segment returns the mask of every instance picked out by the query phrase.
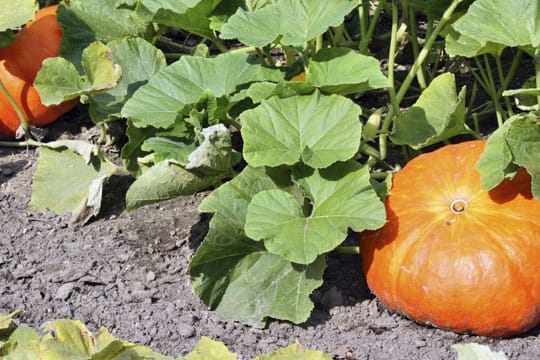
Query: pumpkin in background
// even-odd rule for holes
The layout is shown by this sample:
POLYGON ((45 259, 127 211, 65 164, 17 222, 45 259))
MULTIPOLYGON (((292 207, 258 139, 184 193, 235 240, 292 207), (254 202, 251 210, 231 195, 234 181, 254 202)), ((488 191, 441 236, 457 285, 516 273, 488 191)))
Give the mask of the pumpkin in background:
POLYGON ((512 181, 506 180, 490 192, 482 190, 479 174, 475 166, 484 149, 485 141, 470 141, 445 147, 412 159, 393 179, 393 186, 386 200, 387 224, 379 230, 361 234, 360 249, 366 280, 373 293, 388 307, 404 314, 416 321, 460 333, 469 332, 490 337, 506 337, 524 332, 534 327, 540 320, 540 200, 531 197, 531 178, 522 168, 512 181))
MULTIPOLYGON (((33 82, 45 58, 59 56, 59 50, 62 37, 62 31, 56 17, 57 4, 40 10, 35 15, 35 19, 26 24, 15 36, 15 42, 8 47, 0 48, 0 79, 9 92, 27 116, 29 125, 42 126, 52 123, 60 116, 73 108, 78 103, 77 99, 58 105, 46 106, 41 103, 39 94, 33 86, 33 82)), ((20 125, 20 119, 5 95, 0 90, 0 138, 5 139, 13 138, 17 129, 20 125)))

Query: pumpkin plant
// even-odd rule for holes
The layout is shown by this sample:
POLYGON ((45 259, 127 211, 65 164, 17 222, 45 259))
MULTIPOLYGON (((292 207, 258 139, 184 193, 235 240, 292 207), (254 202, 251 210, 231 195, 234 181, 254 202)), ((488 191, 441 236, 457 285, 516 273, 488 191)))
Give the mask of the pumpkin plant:
POLYGON ((36 14, 34 19, 26 24, 15 36, 15 42, 8 46, 0 49, 0 81, 5 89, 0 92, 0 138, 6 139, 13 138, 21 123, 21 114, 16 110, 21 110, 29 125, 36 126, 43 126, 53 122, 76 105, 79 100, 74 100, 57 105, 49 106, 43 105, 39 94, 33 85, 34 80, 42 65, 42 61, 50 57, 58 56, 62 35, 62 30, 56 19, 56 11, 58 6, 54 5, 40 10, 36 14), (15 106, 11 100, 15 102, 15 106))
POLYGON ((369 287, 383 303, 419 322, 433 325, 460 333, 469 332, 491 337, 505 337, 524 332, 535 326, 540 320, 540 262, 540 224, 536 221, 540 210, 540 200, 532 197, 530 176, 522 169, 511 179, 507 179, 490 191, 482 190, 480 174, 475 167, 485 147, 485 141, 475 140, 447 146, 414 158, 393 179, 391 194, 386 198, 387 224, 377 231, 362 234, 360 243, 363 266, 369 287))

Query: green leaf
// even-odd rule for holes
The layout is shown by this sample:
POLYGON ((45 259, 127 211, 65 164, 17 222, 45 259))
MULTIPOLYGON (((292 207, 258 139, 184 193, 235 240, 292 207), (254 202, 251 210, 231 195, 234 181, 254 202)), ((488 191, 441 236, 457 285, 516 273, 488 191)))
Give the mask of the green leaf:
POLYGON ((277 81, 284 76, 277 70, 271 70, 263 68, 254 57, 243 54, 226 54, 211 58, 184 56, 178 61, 164 68, 145 85, 140 88, 126 103, 122 111, 123 116, 131 119, 134 126, 141 127, 151 126, 159 128, 166 128, 172 126, 183 113, 187 105, 197 103, 205 92, 210 92, 217 98, 234 93, 240 85, 246 84, 257 81, 273 80, 277 81))
POLYGON ((14 330, 15 326, 14 322, 13 317, 19 313, 21 311, 15 311, 7 315, 0 313, 0 338, 7 335, 14 330))
POLYGON ((211 40, 215 38, 213 31, 210 26, 210 17, 213 11, 221 2, 221 0, 142 0, 141 3, 151 11, 154 15, 152 20, 157 23, 172 27, 177 27, 196 34, 211 40))
MULTIPOLYGON (((127 128, 126 133, 129 139, 128 143, 123 146, 121 153, 126 169, 136 178, 142 173, 139 162, 139 159, 149 154, 151 145, 145 145, 147 139, 151 144, 153 138, 163 138, 177 143, 194 144, 194 139, 187 139, 193 133, 188 130, 186 122, 180 119, 171 127, 167 129, 158 129, 151 127, 141 128, 135 127, 129 119, 127 122, 127 128)), ((156 153, 155 163, 167 159, 171 159, 175 160, 180 164, 187 162, 187 156, 191 151, 187 154, 185 159, 178 154, 179 158, 177 159, 172 156, 166 156, 166 152, 160 153, 163 148, 160 147, 155 149, 156 153)))
POLYGON ((310 61, 306 81, 310 84, 321 89, 322 91, 344 95, 363 92, 372 89, 382 88, 389 86, 388 79, 381 73, 379 61, 372 57, 359 54, 350 49, 344 48, 325 48, 316 53, 310 61))
POLYGON ((308 41, 324 33, 329 27, 340 25, 346 15, 358 5, 356 1, 348 0, 321 1, 317 0, 278 0, 271 4, 251 12, 240 8, 222 27, 221 37, 225 39, 238 39, 244 44, 258 47, 262 47, 278 40, 283 45, 289 45, 302 47, 308 41))
POLYGON ((282 348, 268 354, 256 357, 252 360, 331 360, 332 358, 327 354, 320 351, 314 351, 305 349, 297 342, 284 348, 282 348))
POLYGON ((460 360, 508 360, 508 359, 504 352, 494 352, 490 350, 489 346, 485 345, 481 345, 476 343, 470 343, 466 344, 456 344, 451 347, 456 351, 458 355, 457 359, 460 360))
POLYGON ((97 335, 94 339, 94 353, 90 360, 106 360, 141 359, 164 360, 172 360, 172 358, 158 353, 147 347, 132 343, 119 340, 112 336, 106 328, 102 327, 97 335))
POLYGON ((93 352, 93 336, 80 321, 69 320, 65 319, 58 319, 48 324, 44 329, 44 334, 41 339, 39 347, 42 360, 66 359, 81 360, 89 359, 93 352))
POLYGON ((308 295, 322 284, 322 274, 326 266, 323 256, 308 266, 294 264, 278 256, 268 253, 261 244, 246 237, 243 231, 248 204, 254 194, 264 190, 279 189, 292 191, 289 170, 279 168, 253 168, 248 166, 236 177, 216 190, 200 204, 200 212, 215 212, 210 224, 210 229, 207 236, 190 263, 190 273, 194 290, 206 304, 216 311, 222 319, 239 321, 254 326, 263 327, 268 317, 287 320, 297 323, 305 322, 314 306, 308 295))
POLYGON ((194 290, 204 302, 211 306, 224 321, 238 321, 252 326, 263 327, 268 317, 287 320, 297 323, 305 322, 314 306, 309 297, 310 293, 322 284, 322 275, 326 266, 324 258, 320 257, 310 265, 301 265, 293 264, 279 256, 269 253, 245 236, 240 228, 234 226, 222 215, 218 213, 212 219, 208 235, 190 264, 190 271, 194 290))
MULTIPOLYGON (((511 2, 504 0, 476 0, 469 8, 466 14, 456 21, 453 28, 460 34, 469 39, 473 38, 480 44, 479 49, 492 44, 513 47, 520 47, 534 56, 534 48, 538 48, 540 44, 540 27, 537 19, 540 18, 540 8, 537 0, 516 0, 511 2), (484 21, 489 18, 496 21, 484 21)), ((451 55, 468 55, 457 53, 452 50, 451 55)))
POLYGON ((456 95, 456 87, 454 74, 450 73, 445 73, 435 78, 427 88, 422 93, 413 106, 409 108, 406 114, 398 119, 395 124, 394 133, 391 138, 395 144, 408 145, 415 149, 419 149, 426 146, 448 139, 459 134, 470 133, 470 131, 465 124, 465 86, 461 89, 460 93, 456 95))
POLYGON ((43 329, 45 333, 41 338, 39 345, 39 360, 77 359, 84 360, 147 359, 162 360, 172 360, 170 357, 159 354, 148 348, 140 345, 122 341, 115 338, 103 327, 96 337, 79 321, 64 319, 60 319, 52 322, 43 329))
POLYGON ((215 341, 207 337, 203 336, 199 341, 191 353, 190 353, 183 358, 186 360, 236 360, 237 358, 236 354, 229 351, 223 343, 215 341))
POLYGON ((201 174, 194 171, 187 170, 180 165, 171 160, 165 160, 156 164, 146 171, 133 182, 126 194, 126 204, 128 210, 133 210, 144 205, 153 203, 173 198, 184 195, 189 195, 207 188, 215 184, 228 175, 222 173, 212 176, 201 174))
POLYGON ((63 31, 63 37, 60 49, 60 55, 74 64, 81 73, 82 50, 95 41, 101 41, 106 44, 111 41, 117 39, 141 37, 149 41, 154 37, 156 30, 144 10, 137 6, 134 10, 124 6, 125 0, 100 0, 99 2, 82 0, 70 0, 68 4, 62 3, 58 9, 57 16, 63 31))
POLYGON ((263 191, 254 195, 248 207, 245 228, 246 235, 255 240, 264 240, 265 247, 270 252, 281 256, 290 261, 301 264, 310 264, 320 255, 331 251, 346 239, 348 227, 358 232, 368 229, 377 229, 385 223, 385 211, 384 206, 371 186, 368 167, 363 167, 354 160, 337 163, 326 169, 314 170, 303 165, 298 165, 294 168, 293 175, 309 201, 312 209, 308 211, 304 208, 304 204, 288 193, 279 189, 263 191))
POLYGON ((349 99, 337 95, 325 96, 317 92, 309 96, 297 96, 285 99, 281 99, 274 97, 262 102, 256 109, 248 110, 241 114, 241 118, 244 123, 241 132, 244 142, 243 154, 246 161, 253 166, 266 166, 293 165, 300 160, 312 167, 319 168, 327 167, 335 162, 349 159, 358 151, 361 137, 361 124, 359 120, 361 109, 349 99))
POLYGON ((183 166, 187 165, 189 153, 190 154, 196 149, 196 145, 192 143, 188 144, 163 137, 150 137, 144 141, 141 147, 142 150, 155 153, 154 160, 156 163, 167 159, 173 160, 183 166))
POLYGON ((492 43, 477 37, 474 35, 465 35, 460 33, 451 25, 445 40, 445 51, 451 56, 462 56, 470 58, 485 54, 490 54, 494 56, 500 56, 506 46, 499 44, 492 43))
POLYGON ((48 105, 56 105, 68 100, 76 98, 84 94, 90 94, 107 90, 115 87, 121 77, 122 71, 119 65, 115 63, 111 51, 107 46, 100 42, 94 42, 83 51, 82 65, 85 72, 85 76, 81 76, 73 64, 60 57, 49 58, 43 61, 43 65, 36 77, 34 84, 40 95, 43 104, 48 105))
POLYGON ((14 330, 5 344, 1 345, 0 341, 0 357, 4 360, 33 360, 38 359, 39 353, 39 335, 34 329, 24 326, 25 327, 20 327, 14 330))
POLYGON ((21 28, 21 26, 34 18, 34 14, 39 8, 39 4, 34 0, 12 0, 10 1, 4 1, 2 4, 2 15, 0 18, 0 32, 13 29, 17 29, 21 28))
POLYGON ((58 214, 68 211, 72 212, 72 220, 85 222, 93 216, 97 215, 100 210, 103 183, 119 169, 101 153, 96 146, 81 141, 69 140, 51 142, 41 147, 37 167, 33 181, 33 189, 29 208, 35 211, 51 210, 58 214))
POLYGON ((494 131, 488 139, 483 153, 476 165, 476 169, 480 172, 482 188, 487 191, 491 190, 501 183, 505 178, 511 178, 516 174, 518 167, 513 162, 513 157, 510 149, 506 142, 506 137, 507 131, 510 125, 522 116, 516 115, 507 120, 501 127, 494 131))
POLYGON ((110 48, 114 58, 114 63, 119 65, 122 70, 122 77, 116 86, 110 90, 92 95, 89 101, 90 105, 89 112, 91 118, 94 123, 99 123, 108 120, 121 117, 121 110, 126 101, 131 97, 138 88, 148 82, 148 80, 166 66, 166 61, 162 52, 150 43, 140 38, 134 39, 120 39, 109 42, 107 46, 110 48))
POLYGON ((535 116, 532 115, 512 122, 507 131, 506 140, 512 154, 515 164, 525 167, 527 171, 532 177, 532 192, 535 198, 540 198, 540 124, 535 116))

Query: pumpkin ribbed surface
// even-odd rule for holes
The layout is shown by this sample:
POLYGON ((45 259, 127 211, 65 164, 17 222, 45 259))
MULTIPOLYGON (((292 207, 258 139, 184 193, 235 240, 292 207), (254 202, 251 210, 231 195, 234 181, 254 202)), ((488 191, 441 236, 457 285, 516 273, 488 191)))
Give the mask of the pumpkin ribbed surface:
POLYGON ((524 332, 535 326, 540 320, 540 200, 531 197, 531 178, 522 168, 512 181, 506 180, 490 192, 482 190, 479 174, 475 166, 484 149, 485 141, 471 141, 444 147, 413 159, 394 177, 391 194, 385 199, 388 221, 381 230, 361 234, 360 246, 364 271, 370 289, 385 305, 417 321, 460 333, 469 332, 492 337, 505 337, 524 332))
MULTIPOLYGON (((58 5, 40 9, 36 14, 35 18, 16 34, 14 43, 7 47, 0 49, 0 79, 11 95, 19 105, 27 117, 30 126, 43 126, 54 122, 57 118, 71 109, 78 103, 77 99, 58 105, 46 106, 42 104, 39 94, 33 86, 33 82, 45 59, 51 57, 58 56, 62 35, 62 30, 56 19, 56 12, 58 5)), ((4 94, 0 91, 0 138, 5 139, 13 138, 16 131, 20 124, 20 120, 15 110, 4 94)))

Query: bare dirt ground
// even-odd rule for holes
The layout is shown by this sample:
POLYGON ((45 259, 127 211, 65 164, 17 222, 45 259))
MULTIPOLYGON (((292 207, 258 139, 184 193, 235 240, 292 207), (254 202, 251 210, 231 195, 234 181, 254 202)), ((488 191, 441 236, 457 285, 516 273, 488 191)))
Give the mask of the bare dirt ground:
MULTIPOLYGON (((223 342, 243 360, 264 354, 297 341, 308 348, 326 351, 337 359, 456 359, 457 353, 451 348, 452 344, 475 342, 489 345, 492 350, 503 351, 510 359, 540 359, 540 327, 519 337, 503 340, 456 334, 417 324, 384 308, 369 292, 361 271, 360 260, 353 255, 330 255, 324 285, 311 296, 316 306, 309 321, 301 326, 285 322, 271 322, 266 329, 255 329, 238 324, 221 322, 192 292, 187 269, 191 256, 206 234, 209 217, 199 215, 197 208, 205 193, 179 198, 128 213, 124 210, 123 197, 126 181, 121 179, 109 183, 101 216, 84 226, 68 225, 67 216, 57 216, 51 213, 32 213, 27 210, 38 151, 34 149, 0 148, 0 311, 6 313, 18 309, 24 311, 17 318, 19 323, 39 327, 54 319, 66 317, 81 320, 94 332, 103 325, 121 339, 141 343, 168 355, 187 354, 203 335, 223 342)), ((64 120, 52 126, 65 137, 90 138, 95 135, 95 129, 82 118, 69 123, 64 120)))

